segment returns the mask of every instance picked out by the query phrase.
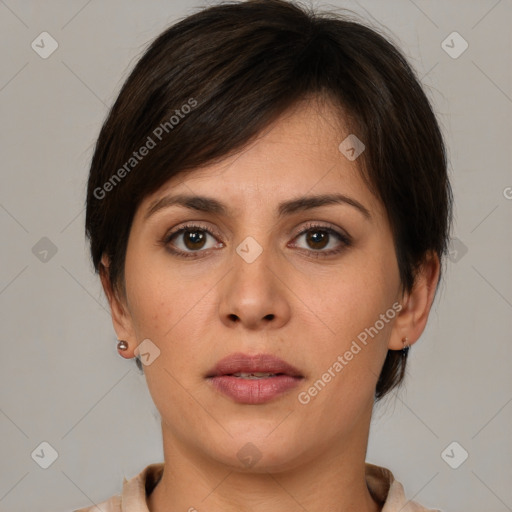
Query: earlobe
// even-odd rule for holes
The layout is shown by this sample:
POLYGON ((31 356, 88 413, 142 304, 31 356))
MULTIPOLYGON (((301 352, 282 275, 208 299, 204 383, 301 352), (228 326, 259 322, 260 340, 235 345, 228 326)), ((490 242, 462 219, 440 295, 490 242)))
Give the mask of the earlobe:
POLYGON ((115 291, 110 279, 108 270, 109 266, 109 261, 107 256, 103 255, 101 260, 99 272, 102 286, 110 306, 111 315, 113 326, 117 336, 118 340, 123 341, 128 347, 122 348, 118 343, 118 350, 119 354, 126 358, 132 358, 135 356, 134 351, 136 347, 134 332, 130 315, 126 306, 115 291))
POLYGON ((411 346, 419 339, 425 328, 434 298, 440 274, 440 263, 438 255, 434 252, 430 252, 416 274, 413 289, 409 292, 405 292, 401 303, 402 307, 395 321, 388 345, 389 350, 402 350, 404 346, 403 340, 407 338, 407 345, 411 346))

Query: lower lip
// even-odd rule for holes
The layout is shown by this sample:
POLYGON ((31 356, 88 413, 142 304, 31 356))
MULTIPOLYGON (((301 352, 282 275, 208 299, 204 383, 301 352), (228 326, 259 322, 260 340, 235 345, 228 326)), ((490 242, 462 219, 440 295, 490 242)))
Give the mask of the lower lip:
POLYGON ((246 379, 233 376, 224 375, 209 378, 215 388, 231 398, 237 403, 250 404, 259 404, 267 402, 297 386, 303 377, 294 377, 287 375, 280 375, 272 377, 257 379, 246 379))

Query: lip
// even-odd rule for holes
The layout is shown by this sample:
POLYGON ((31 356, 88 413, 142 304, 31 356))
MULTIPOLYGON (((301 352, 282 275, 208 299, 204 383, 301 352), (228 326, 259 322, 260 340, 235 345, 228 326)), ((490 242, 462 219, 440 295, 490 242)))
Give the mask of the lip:
POLYGON ((277 357, 270 354, 258 354, 253 356, 241 353, 233 353, 219 361, 214 368, 210 370, 206 377, 209 378, 230 375, 240 372, 248 373, 261 372, 283 374, 292 377, 303 377, 298 369, 285 361, 277 357))
POLYGON ((297 386, 305 378, 294 366, 270 354, 260 354, 252 356, 241 353, 234 353, 220 360, 214 368, 210 371, 206 377, 216 390, 229 397, 237 403, 255 405, 267 402, 297 386), (272 377, 256 379, 244 379, 231 375, 239 372, 249 373, 264 372, 279 374, 272 377))
POLYGON ((242 404, 256 405, 265 403, 296 387, 303 378, 286 375, 281 375, 267 378, 255 379, 246 379, 228 375, 214 376, 208 379, 216 390, 226 395, 236 402, 242 404))

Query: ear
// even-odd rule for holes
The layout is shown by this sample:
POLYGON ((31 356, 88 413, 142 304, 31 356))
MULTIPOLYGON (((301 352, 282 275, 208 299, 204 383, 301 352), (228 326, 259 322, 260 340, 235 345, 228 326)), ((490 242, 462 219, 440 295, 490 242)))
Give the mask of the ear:
POLYGON ((401 350, 404 346, 403 338, 407 338, 406 344, 409 346, 414 344, 419 338, 424 331, 431 307, 433 302, 440 273, 440 261, 436 252, 429 252, 423 263, 418 270, 416 275, 414 284, 411 292, 405 292, 401 302, 402 308, 398 314, 394 323, 388 346, 389 350, 401 350))
POLYGON ((124 298, 120 298, 112 285, 108 272, 109 264, 108 256, 104 254, 101 259, 99 272, 102 285, 110 306, 112 321, 118 340, 125 340, 128 344, 128 349, 119 352, 124 358, 131 358, 135 357, 134 352, 137 346, 135 332, 133 328, 132 320, 124 298))

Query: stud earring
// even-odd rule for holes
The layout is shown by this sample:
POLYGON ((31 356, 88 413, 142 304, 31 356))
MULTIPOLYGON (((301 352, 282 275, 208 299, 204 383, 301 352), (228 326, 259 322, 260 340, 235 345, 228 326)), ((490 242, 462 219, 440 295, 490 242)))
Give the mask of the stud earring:
POLYGON ((402 356, 404 359, 407 355, 410 347, 409 347, 407 343, 409 338, 405 337, 401 339, 404 346, 402 350, 402 356))
POLYGON ((128 344, 127 342, 123 340, 119 340, 117 345, 117 349, 123 351, 127 350, 128 348, 128 344))

